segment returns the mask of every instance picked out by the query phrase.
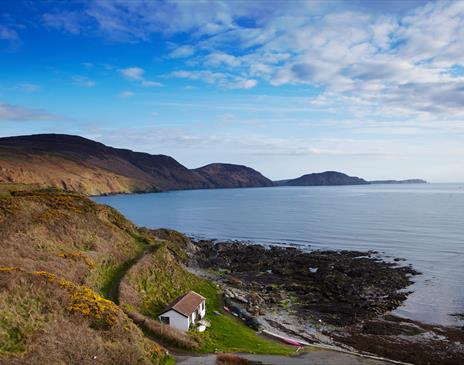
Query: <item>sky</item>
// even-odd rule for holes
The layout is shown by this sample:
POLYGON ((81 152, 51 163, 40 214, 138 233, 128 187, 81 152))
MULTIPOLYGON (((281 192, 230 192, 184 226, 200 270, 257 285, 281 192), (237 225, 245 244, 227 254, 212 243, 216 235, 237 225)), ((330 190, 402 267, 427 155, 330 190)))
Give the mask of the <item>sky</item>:
POLYGON ((190 169, 214 162, 238 163, 253 167, 272 179, 294 178, 306 173, 335 170, 369 179, 424 178, 433 182, 464 182, 464 1, 386 1, 368 0, 338 1, 240 1, 175 0, 155 1, 134 0, 52 1, 0 0, 0 136, 46 133, 77 134, 112 146, 172 156, 190 169))

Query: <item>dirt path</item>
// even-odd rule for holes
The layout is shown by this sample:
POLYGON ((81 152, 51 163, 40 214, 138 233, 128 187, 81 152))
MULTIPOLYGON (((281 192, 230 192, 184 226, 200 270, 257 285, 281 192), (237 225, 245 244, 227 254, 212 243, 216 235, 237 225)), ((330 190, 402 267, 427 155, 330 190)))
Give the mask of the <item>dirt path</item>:
POLYGON ((158 247, 156 246, 148 246, 136 256, 122 264, 121 269, 117 273, 113 279, 111 284, 108 290, 108 294, 107 295, 108 299, 119 305, 119 294, 120 286, 121 282, 128 271, 142 259, 146 254, 154 252, 158 247))

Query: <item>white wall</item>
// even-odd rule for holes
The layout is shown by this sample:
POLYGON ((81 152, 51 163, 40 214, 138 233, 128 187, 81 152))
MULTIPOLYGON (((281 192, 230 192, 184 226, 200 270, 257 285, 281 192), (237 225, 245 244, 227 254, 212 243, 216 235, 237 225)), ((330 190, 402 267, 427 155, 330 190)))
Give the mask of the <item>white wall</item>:
POLYGON ((168 312, 162 314, 160 317, 169 317, 170 319, 170 326, 171 326, 180 330, 184 331, 188 331, 190 323, 189 318, 184 316, 173 310, 169 310, 168 312))
POLYGON ((203 302, 204 304, 204 308, 205 309, 201 310, 201 304, 200 306, 199 315, 200 313, 200 318, 204 318, 204 317, 206 313, 206 306, 205 302, 203 302))

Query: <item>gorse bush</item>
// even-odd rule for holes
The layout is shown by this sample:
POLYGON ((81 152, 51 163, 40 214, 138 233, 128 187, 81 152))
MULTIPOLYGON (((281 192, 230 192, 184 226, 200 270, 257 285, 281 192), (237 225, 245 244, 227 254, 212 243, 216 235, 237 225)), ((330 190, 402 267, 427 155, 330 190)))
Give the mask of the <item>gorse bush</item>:
POLYGON ((88 317, 92 319, 94 325, 105 328, 110 326, 115 323, 118 310, 117 306, 112 302, 103 298, 94 292, 89 288, 81 286, 72 289, 70 297, 71 303, 65 308, 72 313, 77 313, 88 317))
POLYGON ((119 308, 112 302, 105 299, 87 287, 83 286, 78 286, 67 280, 61 279, 57 279, 56 275, 51 273, 42 271, 43 272, 33 272, 32 275, 41 276, 45 278, 50 282, 55 282, 62 288, 67 290, 69 294, 69 303, 66 307, 68 312, 73 313, 80 314, 89 318, 92 320, 93 325, 101 327, 109 327, 115 323, 119 308))
POLYGON ((113 303, 103 298, 89 288, 75 284, 54 274, 45 271, 27 272, 20 268, 0 268, 0 363, 13 365, 30 364, 114 364, 164 365, 170 358, 162 347, 146 339, 134 323, 113 303))

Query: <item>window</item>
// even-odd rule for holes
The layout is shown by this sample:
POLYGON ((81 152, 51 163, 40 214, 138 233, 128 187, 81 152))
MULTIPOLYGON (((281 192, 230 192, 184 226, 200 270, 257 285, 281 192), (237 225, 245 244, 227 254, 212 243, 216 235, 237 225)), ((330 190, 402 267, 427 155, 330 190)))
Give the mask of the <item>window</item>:
POLYGON ((161 316, 160 319, 161 323, 168 325, 170 325, 170 317, 165 316, 161 316))

